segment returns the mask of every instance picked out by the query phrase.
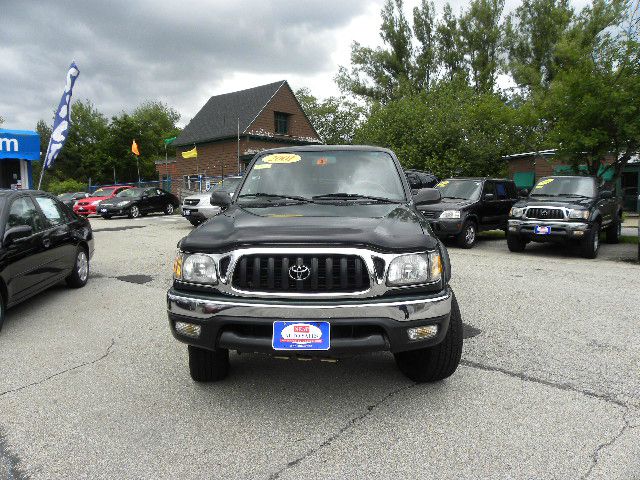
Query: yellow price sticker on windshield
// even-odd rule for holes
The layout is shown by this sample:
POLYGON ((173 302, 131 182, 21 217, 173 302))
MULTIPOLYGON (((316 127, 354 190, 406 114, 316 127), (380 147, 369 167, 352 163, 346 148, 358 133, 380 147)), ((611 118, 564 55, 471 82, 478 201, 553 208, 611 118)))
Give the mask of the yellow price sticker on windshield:
POLYGON ((271 168, 272 165, 270 164, 257 164, 259 165, 255 165, 254 169, 257 170, 271 168))
POLYGON ((449 182, 450 181, 443 181, 439 182, 436 186, 437 187, 442 187, 446 186, 449 182))
POLYGON ((280 153, 268 155, 261 160, 266 164, 284 164, 295 163, 301 160, 300 155, 287 153, 280 153))
POLYGON ((540 189, 546 185, 554 181, 553 177, 549 179, 547 179, 543 180, 536 185, 535 187, 536 189, 540 189))

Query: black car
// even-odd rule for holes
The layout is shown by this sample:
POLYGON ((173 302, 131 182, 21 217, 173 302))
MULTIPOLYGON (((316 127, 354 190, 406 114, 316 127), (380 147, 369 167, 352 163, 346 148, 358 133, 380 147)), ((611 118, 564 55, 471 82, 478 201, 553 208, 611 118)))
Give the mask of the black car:
POLYGON ((582 176, 551 176, 540 179, 527 198, 516 203, 511 210, 507 240, 509 251, 521 253, 529 242, 544 242, 573 243, 580 246, 582 255, 587 258, 596 258, 600 243, 600 232, 605 230, 607 243, 617 243, 621 234, 622 218, 622 204, 613 194, 612 190, 599 186, 597 178, 582 176))
POLYGON ((442 198, 441 202, 433 205, 420 206, 419 210, 430 223, 435 234, 440 238, 454 237, 457 245, 463 248, 472 248, 476 242, 478 232, 497 229, 507 231, 509 211, 518 198, 514 182, 506 179, 481 177, 483 178, 449 178, 438 183, 436 187, 441 193, 442 198))
POLYGON ((91 195, 86 192, 69 192, 63 193, 58 195, 58 200, 65 204, 67 207, 72 208, 77 200, 87 198, 91 195))
POLYGON ((0 190, 0 227, 2 231, 2 244, 0 248, 0 330, 5 316, 5 310, 37 294, 63 280, 70 286, 76 288, 84 286, 87 282, 89 271, 89 261, 94 251, 94 243, 92 230, 88 220, 75 214, 61 202, 51 195, 40 191, 22 191, 0 190))
POLYGON ((114 197, 100 202, 97 208, 97 213, 105 219, 109 219, 115 216, 127 216, 130 218, 137 218, 153 212, 163 212, 167 215, 171 215, 179 205, 179 201, 177 197, 171 193, 158 188, 139 187, 127 189, 122 191, 114 197))
POLYGON ((180 341, 188 344, 190 374, 195 381, 221 380, 229 373, 229 350, 262 353, 280 357, 329 359, 378 351, 392 351, 401 371, 416 382, 435 381, 451 376, 459 364, 462 346, 462 322, 456 300, 449 283, 451 270, 447 249, 433 234, 415 206, 440 200, 440 193, 432 188, 413 193, 394 153, 378 147, 335 146, 306 146, 269 150, 255 156, 233 198, 226 192, 214 191, 210 203, 223 205, 223 211, 190 233, 178 243, 180 251, 174 263, 174 283, 168 294, 168 315, 172 334, 180 341))
POLYGON ((406 169, 405 174, 412 190, 417 190, 425 188, 433 188, 439 182, 438 178, 434 175, 432 173, 413 169, 406 169))

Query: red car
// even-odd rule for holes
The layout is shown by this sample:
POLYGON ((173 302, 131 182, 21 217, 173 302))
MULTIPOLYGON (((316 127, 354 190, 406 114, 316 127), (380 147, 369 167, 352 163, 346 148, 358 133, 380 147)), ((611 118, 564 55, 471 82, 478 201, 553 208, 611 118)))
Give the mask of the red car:
POLYGON ((77 214, 87 216, 92 214, 95 215, 97 206, 101 201, 115 197, 119 193, 124 190, 132 188, 131 186, 106 186, 96 190, 90 197, 77 201, 73 207, 73 211, 77 214))

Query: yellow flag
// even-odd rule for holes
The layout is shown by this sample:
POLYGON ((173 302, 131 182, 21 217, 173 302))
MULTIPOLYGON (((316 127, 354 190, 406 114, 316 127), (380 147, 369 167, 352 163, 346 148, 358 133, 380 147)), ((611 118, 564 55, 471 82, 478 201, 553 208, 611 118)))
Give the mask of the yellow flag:
POLYGON ((140 155, 137 143, 136 144, 135 138, 132 143, 131 150, 134 155, 138 156, 140 155))
POLYGON ((188 151, 182 152, 182 157, 185 158, 193 158, 197 157, 197 150, 195 146, 193 149, 188 151))

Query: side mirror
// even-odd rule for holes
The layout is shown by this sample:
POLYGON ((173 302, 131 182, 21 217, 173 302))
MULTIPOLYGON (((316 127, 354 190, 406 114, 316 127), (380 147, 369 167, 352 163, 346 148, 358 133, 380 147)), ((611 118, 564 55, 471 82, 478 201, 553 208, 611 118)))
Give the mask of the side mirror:
POLYGON ((613 192, 609 190, 603 190, 600 195, 602 199, 609 199, 613 197, 613 192))
POLYGON ((491 201, 495 200, 495 195, 491 193, 490 193, 483 195, 483 200, 486 201, 491 201))
POLYGON ((423 205, 439 203, 441 200, 441 194, 440 190, 432 188, 426 188, 415 191, 413 195, 413 200, 416 205, 423 205))
POLYGON ((20 240, 31 236, 33 232, 32 227, 27 225, 19 225, 8 229, 5 233, 3 239, 3 245, 7 246, 20 240))
POLYGON ((232 200, 230 194, 224 191, 214 191, 211 195, 210 200, 210 204, 214 206, 219 206, 223 209, 227 208, 231 204, 232 200))
POLYGON ((523 198, 528 196, 529 194, 529 190, 525 188, 518 190, 518 196, 523 198))

